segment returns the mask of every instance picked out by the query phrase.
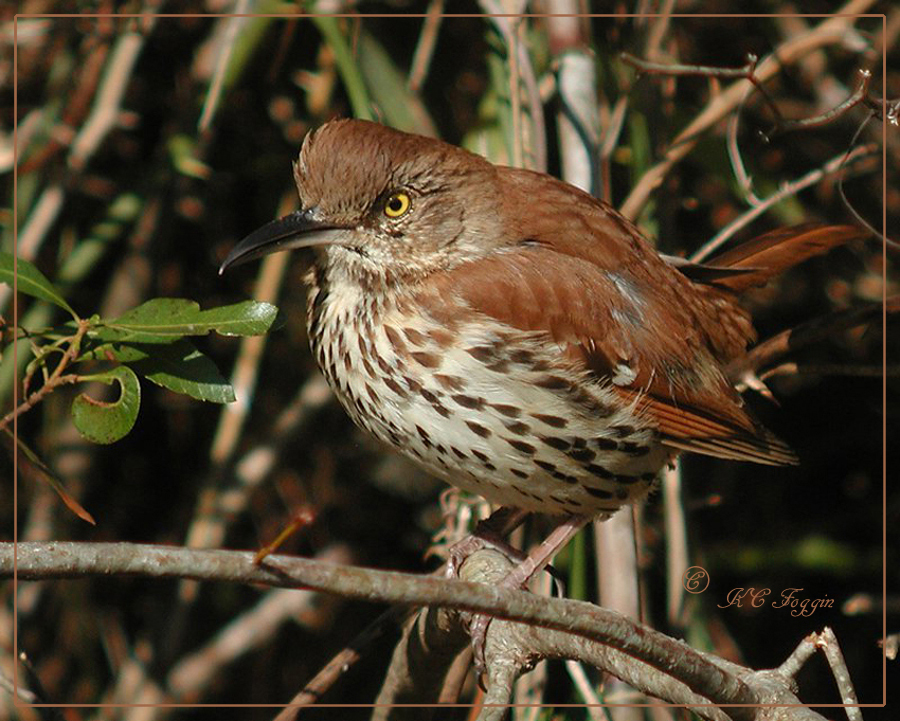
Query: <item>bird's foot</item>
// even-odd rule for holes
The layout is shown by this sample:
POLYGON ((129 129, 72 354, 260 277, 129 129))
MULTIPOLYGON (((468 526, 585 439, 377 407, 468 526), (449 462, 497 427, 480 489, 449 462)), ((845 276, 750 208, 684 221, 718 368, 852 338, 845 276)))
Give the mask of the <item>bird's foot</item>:
MULTIPOLYGON (((512 548, 512 557, 519 559, 519 564, 498 584, 502 588, 523 589, 535 575, 546 568, 553 557, 574 535, 590 521, 590 516, 570 516, 563 520, 542 543, 537 546, 526 556, 512 548)), ((486 669, 485 652, 487 633, 492 617, 482 614, 473 617, 469 630, 472 641, 475 669, 479 684, 486 669)), ((466 556, 488 545, 482 541, 481 545, 466 556)), ((503 553, 507 553, 506 548, 496 548, 503 553)), ((502 544, 508 548, 508 544, 502 544)))

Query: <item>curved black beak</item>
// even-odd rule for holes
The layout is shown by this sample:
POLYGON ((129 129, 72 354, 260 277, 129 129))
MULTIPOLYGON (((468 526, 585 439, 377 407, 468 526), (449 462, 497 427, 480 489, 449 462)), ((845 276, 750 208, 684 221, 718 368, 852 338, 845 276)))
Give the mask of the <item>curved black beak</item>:
POLYGON ((268 223, 241 240, 229 253, 219 268, 220 275, 230 267, 241 264, 271 253, 298 248, 333 244, 338 241, 338 236, 346 229, 322 222, 315 218, 315 208, 298 211, 268 223))

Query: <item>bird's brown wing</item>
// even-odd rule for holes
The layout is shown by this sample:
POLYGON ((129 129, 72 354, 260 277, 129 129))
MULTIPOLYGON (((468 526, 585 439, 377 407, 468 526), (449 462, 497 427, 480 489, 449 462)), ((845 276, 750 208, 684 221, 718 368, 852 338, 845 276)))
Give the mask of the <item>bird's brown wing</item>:
MULTIPOLYGON (((784 443, 753 422, 741 406, 741 399, 726 381, 708 343, 695 309, 705 300, 668 278, 652 278, 653 273, 676 273, 672 268, 642 267, 643 276, 621 267, 613 271, 571 254, 561 253, 541 242, 528 242, 463 265, 432 279, 430 287, 449 318, 457 307, 466 307, 521 330, 545 332, 559 348, 562 357, 576 363, 618 392, 625 402, 632 402, 658 429, 664 442, 673 447, 708 455, 772 464, 796 463, 796 457, 784 443), (651 281, 662 282, 665 290, 648 286, 651 281)), ((704 310, 713 316, 717 308, 711 307, 704 310)))

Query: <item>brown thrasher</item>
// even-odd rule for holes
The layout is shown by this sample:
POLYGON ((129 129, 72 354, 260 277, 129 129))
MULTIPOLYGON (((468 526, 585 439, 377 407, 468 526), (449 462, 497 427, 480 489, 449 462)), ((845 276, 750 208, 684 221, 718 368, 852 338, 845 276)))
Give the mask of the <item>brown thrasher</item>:
POLYGON ((681 450, 777 466, 798 462, 791 449, 748 415, 726 369, 742 356, 755 335, 748 314, 736 304, 737 294, 808 257, 860 235, 852 226, 807 226, 771 233, 727 252, 701 267, 659 256, 633 224, 604 202, 545 174, 495 165, 459 147, 359 120, 335 120, 307 136, 293 170, 303 208, 254 232, 231 251, 221 268, 279 250, 312 247, 317 251, 309 273, 308 328, 313 354, 341 403, 356 423, 437 477, 501 505, 569 517, 548 555, 590 518, 605 515, 645 497, 663 466, 681 450))

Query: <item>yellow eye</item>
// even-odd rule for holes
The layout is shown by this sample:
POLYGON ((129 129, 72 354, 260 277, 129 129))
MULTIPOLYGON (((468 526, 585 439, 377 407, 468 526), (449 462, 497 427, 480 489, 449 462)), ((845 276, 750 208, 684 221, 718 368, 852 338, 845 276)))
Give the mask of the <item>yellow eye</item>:
POLYGON ((411 202, 410 196, 404 192, 395 192, 390 195, 387 200, 384 207, 384 212, 387 217, 394 219, 400 218, 408 212, 410 208, 411 202))

